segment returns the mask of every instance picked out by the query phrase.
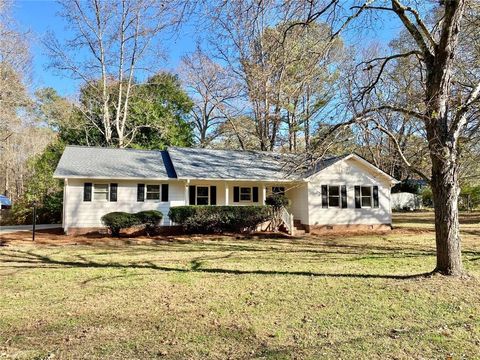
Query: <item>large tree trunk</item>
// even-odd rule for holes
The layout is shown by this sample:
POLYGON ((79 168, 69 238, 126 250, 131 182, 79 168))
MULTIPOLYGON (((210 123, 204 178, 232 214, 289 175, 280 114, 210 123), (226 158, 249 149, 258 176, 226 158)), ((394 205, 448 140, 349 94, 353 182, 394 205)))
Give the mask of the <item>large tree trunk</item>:
POLYGON ((458 204, 459 187, 458 182, 458 168, 456 156, 456 150, 452 150, 445 146, 440 153, 432 154, 432 190, 435 212, 435 224, 437 256, 437 263, 435 271, 439 272, 446 275, 461 275, 463 271, 461 256, 461 244, 459 231, 458 204))

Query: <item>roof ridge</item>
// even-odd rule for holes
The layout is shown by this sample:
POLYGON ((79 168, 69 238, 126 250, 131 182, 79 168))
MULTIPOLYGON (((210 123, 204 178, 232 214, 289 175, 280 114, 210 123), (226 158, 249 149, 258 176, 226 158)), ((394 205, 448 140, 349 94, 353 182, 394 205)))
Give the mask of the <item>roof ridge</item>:
POLYGON ((168 148, 167 146, 167 151, 171 149, 180 149, 205 151, 210 151, 214 152, 227 151, 241 153, 252 153, 274 155, 300 155, 302 154, 294 153, 282 153, 273 151, 261 150, 253 150, 231 149, 215 149, 211 148, 189 147, 169 146, 168 148))
POLYGON ((167 150, 153 149, 144 149, 124 148, 119 148, 111 147, 97 146, 77 145, 66 145, 66 149, 67 147, 74 148, 80 148, 93 149, 112 150, 134 151, 145 152, 162 152, 167 150))

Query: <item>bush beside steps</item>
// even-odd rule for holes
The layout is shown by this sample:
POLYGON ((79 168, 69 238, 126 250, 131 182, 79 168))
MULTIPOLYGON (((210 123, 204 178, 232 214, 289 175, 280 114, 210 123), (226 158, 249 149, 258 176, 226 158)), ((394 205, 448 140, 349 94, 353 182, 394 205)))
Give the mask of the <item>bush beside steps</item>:
POLYGON ((250 232, 255 230, 257 226, 271 219, 271 211, 269 206, 179 206, 170 208, 168 217, 175 223, 181 225, 186 232, 191 233, 205 233, 242 232, 250 232))
POLYGON ((130 228, 134 226, 143 226, 147 234, 150 235, 155 229, 163 218, 163 214, 159 211, 153 210, 147 210, 136 213, 118 212, 112 212, 104 215, 101 219, 102 223, 107 227, 108 227, 112 236, 119 237, 121 230, 130 228))

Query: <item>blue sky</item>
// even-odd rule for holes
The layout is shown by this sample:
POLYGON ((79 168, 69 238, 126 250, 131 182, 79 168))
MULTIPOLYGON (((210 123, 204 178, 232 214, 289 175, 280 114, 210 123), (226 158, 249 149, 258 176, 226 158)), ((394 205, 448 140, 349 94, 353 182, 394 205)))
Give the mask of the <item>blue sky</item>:
MULTIPOLYGON (((72 95, 76 92, 78 85, 75 81, 64 76, 56 74, 52 70, 47 68, 50 59, 46 56, 41 43, 42 39, 48 31, 53 31, 59 40, 64 39, 68 34, 65 23, 62 18, 57 15, 60 6, 54 1, 46 0, 22 0, 14 3, 13 8, 13 15, 22 31, 29 30, 31 39, 31 49, 33 60, 33 81, 32 88, 47 87, 54 87, 60 94, 67 95, 72 95)), ((167 70, 175 70, 181 57, 186 53, 193 51, 195 47, 195 42, 191 27, 187 24, 177 38, 168 40, 166 46, 167 60, 159 60, 165 63, 161 67, 167 70)))
MULTIPOLYGON (((60 6, 54 1, 46 0, 19 0, 13 4, 13 14, 22 30, 30 30, 32 41, 31 49, 33 57, 33 81, 31 88, 33 89, 41 87, 53 87, 61 94, 66 96, 75 94, 79 85, 73 80, 63 76, 56 74, 51 70, 46 68, 49 62, 48 58, 45 54, 41 42, 47 31, 53 31, 60 40, 68 36, 68 32, 62 18, 57 15, 60 6)), ((160 66, 166 70, 175 70, 182 55, 189 52, 193 51, 195 47, 195 34, 194 27, 190 24, 186 24, 175 39, 169 39, 164 45, 168 58, 165 60, 158 60, 165 63, 160 66)), ((398 23, 386 21, 383 27, 377 28, 376 32, 372 34, 372 40, 382 43, 388 42, 399 27, 398 23)), ((350 42, 355 42, 359 39, 350 39, 350 42)))

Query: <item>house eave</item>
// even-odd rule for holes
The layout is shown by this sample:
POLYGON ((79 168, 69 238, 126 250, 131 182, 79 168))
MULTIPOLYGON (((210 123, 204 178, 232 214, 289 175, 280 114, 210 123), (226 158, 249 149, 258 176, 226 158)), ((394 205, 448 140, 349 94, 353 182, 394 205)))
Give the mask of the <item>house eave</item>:
POLYGON ((307 180, 303 179, 259 179, 237 178, 201 178, 183 177, 179 177, 178 180, 187 181, 215 181, 238 182, 267 182, 276 183, 280 182, 284 183, 295 182, 304 182, 307 180))
POLYGON ((373 170, 381 176, 387 179, 391 186, 393 186, 398 183, 400 182, 371 163, 360 156, 354 153, 352 153, 335 162, 315 173, 303 179, 308 182, 309 181, 315 176, 316 176, 325 170, 338 163, 341 162, 354 158, 359 161, 368 166, 369 168, 373 170))
POLYGON ((54 175, 53 178, 58 179, 83 179, 106 180, 129 180, 156 181, 160 181, 179 180, 176 178, 171 178, 163 177, 159 178, 149 177, 114 177, 100 176, 78 175, 54 175))

